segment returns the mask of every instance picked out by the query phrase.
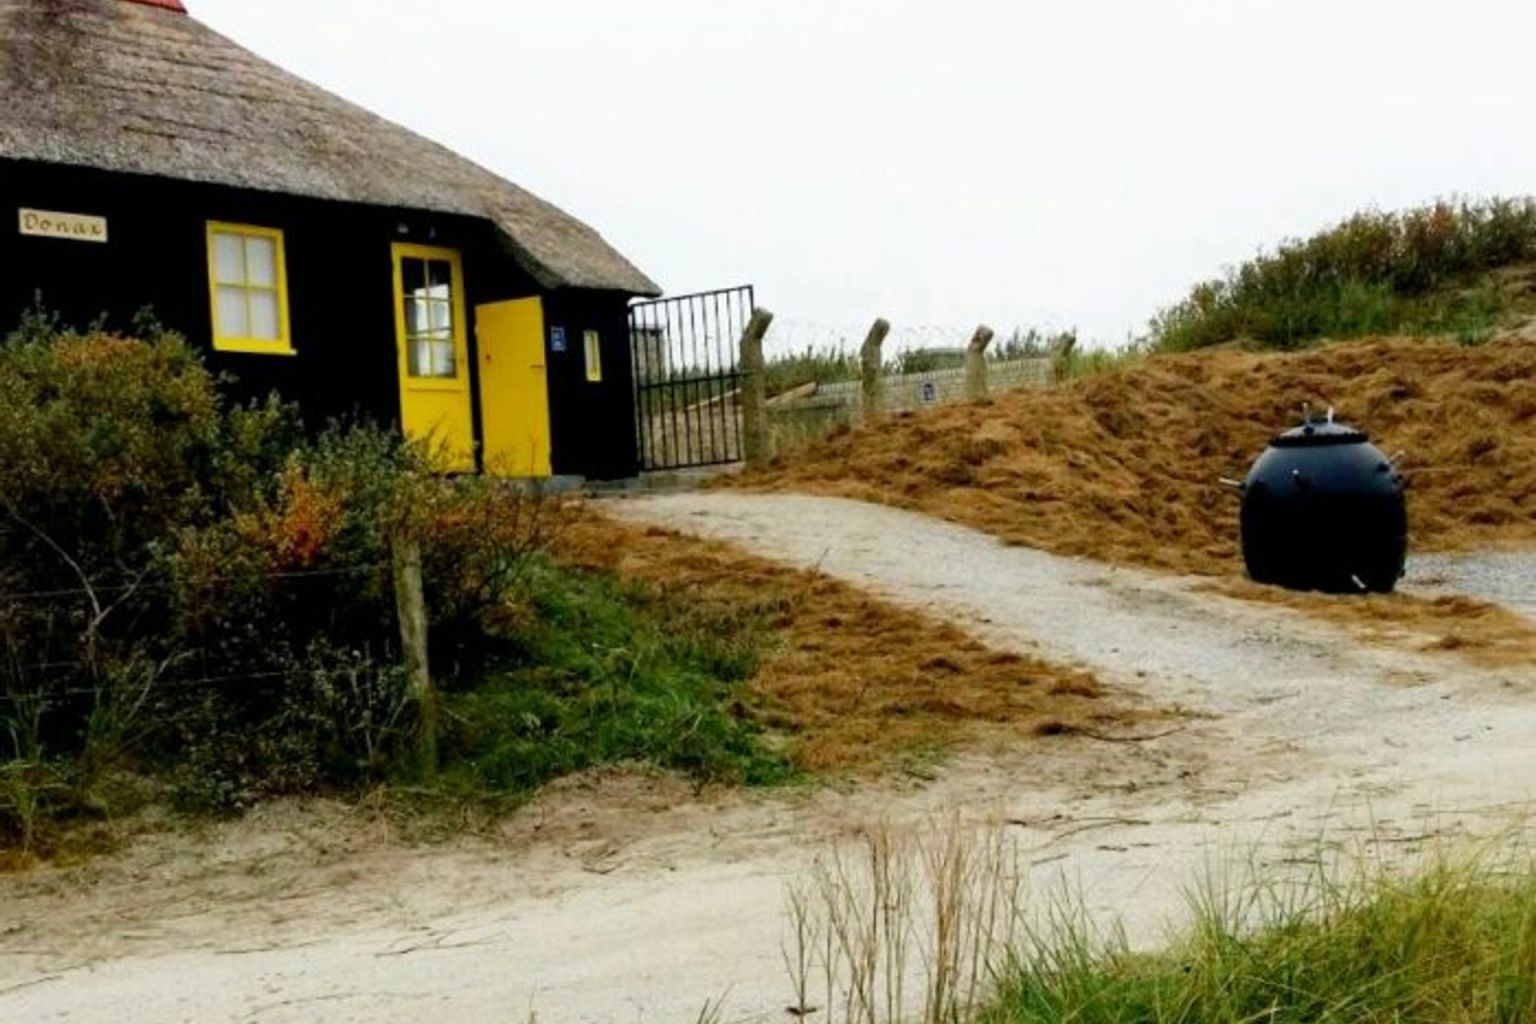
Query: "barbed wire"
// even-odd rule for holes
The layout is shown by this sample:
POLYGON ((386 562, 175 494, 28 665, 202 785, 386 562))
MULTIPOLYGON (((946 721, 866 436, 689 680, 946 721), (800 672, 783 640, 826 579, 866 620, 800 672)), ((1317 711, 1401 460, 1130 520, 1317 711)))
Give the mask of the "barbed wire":
MULTIPOLYGON (((791 318, 776 318, 765 337, 765 351, 772 356, 792 355, 809 350, 816 352, 840 352, 856 356, 873 321, 862 325, 829 323, 791 318)), ((978 324, 967 326, 893 323, 883 347, 886 353, 896 354, 917 349, 964 348, 969 342, 978 324)), ((1047 338, 1076 330, 1047 324, 1028 327, 1021 326, 996 330, 996 344, 1005 343, 1013 336, 1047 338)))

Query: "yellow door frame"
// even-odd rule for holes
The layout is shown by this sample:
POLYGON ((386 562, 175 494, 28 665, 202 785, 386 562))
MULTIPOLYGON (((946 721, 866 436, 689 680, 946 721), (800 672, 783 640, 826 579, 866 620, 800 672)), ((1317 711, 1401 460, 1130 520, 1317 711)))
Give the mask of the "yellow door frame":
POLYGON ((461 254, 455 249, 396 242, 392 247, 397 359, 400 388, 402 430, 407 437, 428 442, 441 469, 451 472, 473 472, 475 468, 474 439, 471 407, 464 281, 461 254), (410 375, 409 352, 409 326, 406 321, 403 262, 406 258, 447 262, 450 267, 450 293, 455 376, 451 378, 417 377, 410 375))

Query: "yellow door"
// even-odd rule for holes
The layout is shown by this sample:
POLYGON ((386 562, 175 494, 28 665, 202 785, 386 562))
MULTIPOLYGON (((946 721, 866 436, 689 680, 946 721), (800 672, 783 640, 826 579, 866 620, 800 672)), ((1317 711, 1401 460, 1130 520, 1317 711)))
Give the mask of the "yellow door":
POLYGON ((480 404, 484 444, 484 468, 487 473, 508 478, 539 478, 551 476, 551 450, 544 320, 540 298, 532 298, 478 306, 475 314, 480 366, 480 404))
POLYGON ((475 467, 461 259, 455 250, 398 243, 393 248, 397 348, 401 397, 401 421, 406 437, 426 442, 439 469, 449 472, 473 472, 475 467))

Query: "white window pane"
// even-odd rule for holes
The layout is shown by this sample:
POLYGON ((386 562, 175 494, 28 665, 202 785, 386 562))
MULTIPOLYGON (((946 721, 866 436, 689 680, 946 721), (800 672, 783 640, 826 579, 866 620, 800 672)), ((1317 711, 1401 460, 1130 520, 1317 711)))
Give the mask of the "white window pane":
POLYGON ((225 338, 242 339, 249 336, 249 324, 247 315, 246 296, 244 289, 229 287, 219 287, 217 291, 218 336, 225 338))
POLYGON ((431 318, 431 330, 438 331, 451 329, 452 324, 451 309, 451 303, 447 301, 434 301, 430 304, 431 318))
POLYGON ((436 358, 434 364, 435 376, 450 378, 456 377, 455 351, 453 340, 435 340, 436 358))
POLYGON ((408 373, 414 377, 423 377, 431 375, 431 362, 432 358, 431 343, 425 340, 414 340, 409 343, 408 350, 408 373))
POLYGON ((248 237, 244 238, 247 283, 265 287, 277 287, 276 259, 276 247, 273 239, 262 237, 248 237))
POLYGON ((273 291, 253 291, 249 293, 250 325, 250 338, 265 340, 279 340, 281 336, 280 331, 278 294, 273 291))
POLYGON ((406 312, 407 334, 413 336, 426 333, 430 328, 428 308, 430 304, 416 299, 406 298, 406 312))
POLYGON ((241 237, 232 234, 216 233, 214 239, 216 274, 219 283, 242 284, 245 280, 244 251, 241 237))

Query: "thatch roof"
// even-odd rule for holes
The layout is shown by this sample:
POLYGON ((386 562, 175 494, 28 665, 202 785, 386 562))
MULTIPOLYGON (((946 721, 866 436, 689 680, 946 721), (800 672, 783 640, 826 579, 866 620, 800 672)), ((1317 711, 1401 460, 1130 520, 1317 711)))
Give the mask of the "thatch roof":
POLYGON ((656 295, 657 286, 587 226, 525 190, 438 145, 314 86, 245 50, 174 7, 123 0, 0 0, 0 157, 59 163, 305 196, 485 218, 497 226, 509 251, 545 287, 574 286, 656 295))

